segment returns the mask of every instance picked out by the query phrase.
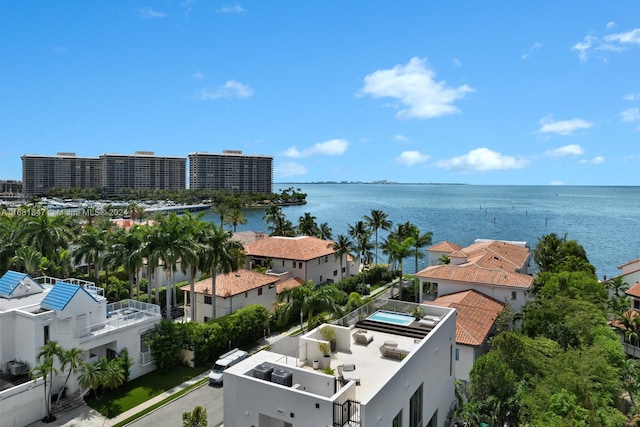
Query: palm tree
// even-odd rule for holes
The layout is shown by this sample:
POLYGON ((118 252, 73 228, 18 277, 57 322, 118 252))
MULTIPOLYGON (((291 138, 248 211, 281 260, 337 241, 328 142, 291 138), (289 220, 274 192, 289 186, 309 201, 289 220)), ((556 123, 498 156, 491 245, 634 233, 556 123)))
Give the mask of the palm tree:
POLYGON ((332 240, 333 236, 331 227, 327 224, 329 223, 324 222, 319 225, 319 233, 318 237, 323 240, 332 240))
POLYGON ((413 241, 413 252, 415 263, 415 272, 418 273, 419 269, 418 265, 419 259, 423 259, 426 255, 420 250, 423 248, 431 245, 433 233, 431 232, 426 232, 421 234, 419 228, 416 226, 414 226, 413 241))
MULTIPOLYGON (((403 265, 403 260, 412 254, 412 247, 414 243, 414 239, 411 237, 407 237, 402 240, 397 239, 395 235, 390 235, 383 243, 383 253, 387 254, 389 258, 389 263, 398 263, 399 277, 399 299, 402 299, 402 295, 403 265)), ((393 289, 390 290, 393 296, 393 289)))
POLYGON ((624 341, 630 344, 633 348, 633 358, 636 359, 636 349, 638 346, 640 338, 640 315, 633 310, 628 310, 619 317, 618 320, 622 327, 622 331, 624 335, 624 341))
POLYGON ((274 204, 269 206, 266 210, 263 219, 266 223, 271 236, 294 236, 295 232, 292 224, 286 217, 279 206, 274 204))
POLYGON ((139 300, 139 273, 143 265, 143 258, 140 250, 142 246, 142 234, 138 226, 134 225, 128 231, 121 235, 119 235, 118 247, 121 252, 120 264, 124 267, 124 271, 128 274, 129 280, 129 298, 133 298, 133 293, 134 281, 137 286, 139 300))
POLYGON ((189 211, 181 219, 184 223, 184 227, 189 233, 189 237, 193 244, 192 250, 182 255, 181 265, 183 272, 187 272, 189 285, 190 320, 195 322, 196 316, 195 291, 195 275, 197 274, 200 257, 204 255, 205 250, 204 241, 208 228, 208 224, 200 220, 205 214, 201 213, 194 217, 189 211))
POLYGON ((46 210, 42 210, 40 214, 36 216, 27 217, 22 224, 21 240, 27 245, 31 246, 49 259, 54 259, 56 252, 60 249, 66 249, 73 236, 73 221, 69 215, 61 215, 49 216, 46 210))
POLYGON ((101 369, 98 363, 84 363, 81 368, 80 373, 78 377, 78 381, 81 387, 89 391, 93 390, 94 394, 94 397, 97 397, 97 390, 101 383, 101 369))
POLYGON ((50 341, 39 349, 36 358, 39 364, 31 370, 31 377, 35 379, 42 377, 44 382, 45 406, 48 420, 54 420, 55 418, 51 405, 51 389, 53 385, 53 375, 59 372, 55 365, 55 358, 60 356, 65 350, 55 341, 50 341))
POLYGON ((220 220, 220 226, 222 229, 227 222, 227 217, 230 215, 231 209, 226 203, 221 202, 217 204, 216 205, 216 206, 212 208, 215 214, 216 213, 217 214, 220 220))
POLYGON ((299 217, 299 222, 297 230, 300 235, 311 236, 319 236, 319 228, 316 222, 316 217, 311 215, 309 212, 305 212, 304 215, 299 217))
POLYGON ((237 208, 234 208, 230 210, 228 217, 228 223, 230 223, 233 227, 233 231, 235 234, 238 224, 243 225, 247 224, 249 222, 248 221, 244 214, 241 210, 237 208))
POLYGON ((95 282, 98 283, 99 279, 99 273, 100 257, 106 247, 106 242, 105 240, 106 234, 91 226, 87 226, 83 230, 76 241, 75 240, 76 247, 73 253, 73 260, 76 265, 86 262, 88 266, 88 272, 90 273, 92 265, 95 273, 95 282))
POLYGON ((375 236, 375 261, 378 265, 378 230, 388 230, 392 227, 392 222, 388 220, 387 214, 380 210, 371 210, 371 215, 369 216, 365 215, 364 217, 366 224, 374 230, 375 236))
POLYGON ((72 374, 77 374, 81 369, 84 363, 83 358, 84 350, 75 347, 68 350, 64 350, 58 355, 61 366, 60 368, 63 373, 68 367, 68 371, 64 381, 58 393, 58 398, 57 398, 52 412, 54 412, 65 389, 72 374))
POLYGON ((343 260, 353 255, 354 249, 352 241, 345 235, 340 234, 338 237, 336 242, 332 242, 327 246, 334 250, 334 257, 339 260, 340 264, 341 278, 341 282, 344 278, 343 267, 343 260))
POLYGON ((307 281, 302 285, 288 289, 277 296, 280 302, 287 301, 284 311, 284 316, 288 319, 299 314, 301 322, 301 329, 303 329, 303 323, 304 313, 307 317, 307 328, 310 330, 314 313, 326 310, 336 313, 340 313, 340 305, 335 301, 341 301, 347 296, 332 285, 317 287, 311 281, 307 281))
POLYGON ((99 366, 100 374, 99 373, 100 385, 101 385, 110 390, 114 390, 124 383, 125 379, 125 373, 122 365, 118 359, 107 359, 105 356, 100 358, 99 366))
POLYGON ((25 272, 31 276, 35 276, 40 271, 43 258, 42 254, 35 248, 28 246, 22 246, 16 250, 12 264, 19 270, 25 272))
POLYGON ((25 217, 16 216, 12 216, 4 214, 0 214, 0 269, 4 270, 8 269, 17 251, 22 245, 22 218, 25 217))
POLYGON ((237 241, 231 240, 231 233, 212 224, 203 239, 205 250, 200 259, 199 267, 201 271, 211 273, 212 285, 211 293, 212 299, 212 319, 217 319, 216 306, 216 277, 218 273, 227 273, 238 270, 239 266, 239 261, 238 254, 242 252, 242 244, 237 241))
POLYGON ((358 221, 353 225, 349 225, 348 234, 354 239, 355 243, 355 248, 363 263, 367 264, 371 256, 371 252, 372 246, 370 242, 371 234, 364 221, 358 221))

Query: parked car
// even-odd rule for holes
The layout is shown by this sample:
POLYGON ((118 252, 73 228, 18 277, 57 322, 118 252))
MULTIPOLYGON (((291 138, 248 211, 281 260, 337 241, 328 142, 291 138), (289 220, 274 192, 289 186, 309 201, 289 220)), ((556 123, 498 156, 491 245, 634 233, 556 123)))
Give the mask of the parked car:
POLYGON ((221 385, 223 382, 223 373, 228 367, 232 366, 248 357, 248 352, 236 348, 220 356, 213 366, 208 376, 209 378, 209 383, 212 385, 221 385))

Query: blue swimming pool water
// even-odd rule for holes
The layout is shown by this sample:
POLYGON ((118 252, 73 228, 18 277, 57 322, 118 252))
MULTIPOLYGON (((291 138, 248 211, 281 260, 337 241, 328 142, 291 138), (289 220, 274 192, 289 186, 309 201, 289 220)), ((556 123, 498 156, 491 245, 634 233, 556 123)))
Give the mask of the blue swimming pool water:
POLYGON ((414 316, 408 315, 392 312, 381 310, 379 310, 374 313, 368 317, 368 320, 372 320, 380 322, 388 323, 398 325, 409 326, 414 320, 414 316))

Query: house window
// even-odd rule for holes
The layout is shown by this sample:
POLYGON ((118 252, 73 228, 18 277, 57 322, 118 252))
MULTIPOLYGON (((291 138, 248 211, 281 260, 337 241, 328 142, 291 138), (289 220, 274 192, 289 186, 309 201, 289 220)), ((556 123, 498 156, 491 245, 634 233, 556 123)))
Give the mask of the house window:
POLYGON ((148 344, 147 346, 146 339, 146 333, 141 335, 140 336, 140 351, 141 353, 145 353, 149 351, 148 344))
POLYGON ((302 262, 299 262, 298 264, 298 268, 301 269, 302 269, 302 262))
POLYGON ((212 304, 212 297, 210 296, 204 296, 204 303, 210 305, 212 304))
POLYGON ((106 351, 106 355, 107 359, 115 359, 117 358, 117 354, 115 350, 107 348, 106 351))
POLYGON ((333 275, 334 277, 338 275, 338 270, 334 270, 333 275))
POLYGON ((512 291, 511 296, 511 300, 515 301, 517 298, 517 293, 516 291, 512 291))
POLYGON ((328 256, 325 256, 325 263, 328 262, 328 256))
POLYGON ((459 350, 457 347, 455 350, 455 360, 458 361, 459 361, 459 350))
POLYGON ((392 427, 401 427, 402 425, 402 410, 400 410, 400 411, 394 418, 392 422, 392 427))
POLYGON ((345 273, 346 271, 346 267, 342 267, 342 273, 345 273))
POLYGON ((258 288, 258 296, 262 295, 263 291, 262 287, 260 288, 258 288))
POLYGON ((323 281, 323 276, 320 276, 319 283, 322 283, 323 281))
POLYGON ((248 292, 245 292, 244 294, 246 299, 248 296, 248 292))
POLYGON ((416 391, 410 398, 409 415, 409 427, 418 427, 422 426, 422 393, 423 385, 421 384, 416 391))
POLYGON ((452 376, 453 372, 453 344, 450 344, 450 358, 449 356, 450 362, 450 376, 452 376))
POLYGON ((210 319, 211 321, 211 317, 205 316, 204 317, 204 321, 205 323, 209 321, 210 319))
POLYGON ((640 310, 640 300, 638 300, 634 299, 633 301, 633 305, 634 309, 639 310, 640 310))
POLYGON ((296 268, 296 263, 294 260, 292 263, 292 268, 296 268))
POLYGON ((282 260, 282 266, 285 267, 285 260, 282 260))
POLYGON ((44 328, 44 344, 47 344, 50 340, 50 325, 45 325, 44 328))

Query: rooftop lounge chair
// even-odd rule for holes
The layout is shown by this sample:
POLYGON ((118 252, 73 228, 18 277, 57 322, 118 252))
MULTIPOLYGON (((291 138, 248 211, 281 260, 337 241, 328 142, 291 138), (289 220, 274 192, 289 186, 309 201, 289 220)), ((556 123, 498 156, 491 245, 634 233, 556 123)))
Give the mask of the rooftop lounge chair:
POLYGON ((401 349, 395 346, 391 346, 383 344, 379 348, 381 353, 383 357, 401 360, 405 358, 410 352, 407 350, 401 349))
POLYGON ((340 380, 344 382, 353 381, 358 385, 360 384, 360 375, 356 368, 355 364, 344 364, 337 367, 340 380))
POLYGON ((358 330, 352 334, 354 342, 354 343, 363 345, 367 345, 371 342, 373 341, 373 335, 370 333, 366 331, 362 330, 358 330))

